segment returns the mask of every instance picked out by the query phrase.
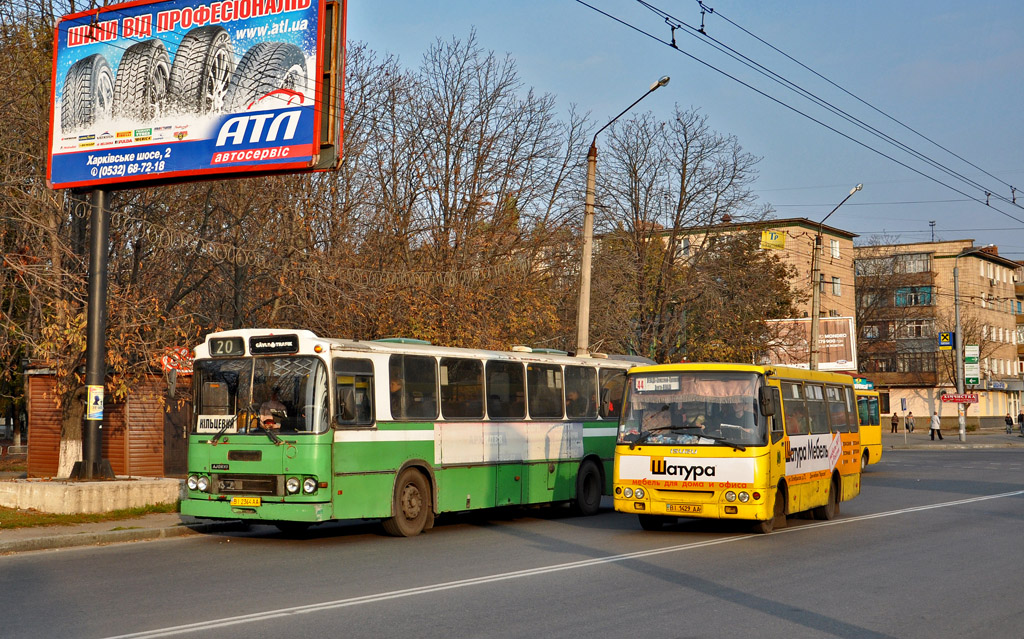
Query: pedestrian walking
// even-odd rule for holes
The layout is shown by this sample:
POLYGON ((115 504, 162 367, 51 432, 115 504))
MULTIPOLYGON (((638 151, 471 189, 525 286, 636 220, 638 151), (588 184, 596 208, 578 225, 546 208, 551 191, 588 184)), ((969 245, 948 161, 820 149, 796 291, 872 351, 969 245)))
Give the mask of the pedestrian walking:
POLYGON ((911 434, 914 430, 915 424, 915 420, 913 416, 912 412, 908 412, 905 418, 905 429, 911 434))
POLYGON ((1005 422, 1006 434, 1011 434, 1014 426, 1014 419, 1012 418, 1010 413, 1007 413, 1005 417, 1005 422))
POLYGON ((899 418, 896 412, 893 412, 891 419, 891 433, 897 433, 898 431, 899 418))
POLYGON ((1018 414, 1017 419, 1018 426, 1020 430, 1020 436, 1024 437, 1024 408, 1021 408, 1018 414))
POLYGON ((933 411, 933 414, 931 418, 930 429, 931 440, 935 440, 935 435, 938 434, 939 441, 943 439, 941 431, 941 422, 940 418, 937 413, 937 411, 933 411))

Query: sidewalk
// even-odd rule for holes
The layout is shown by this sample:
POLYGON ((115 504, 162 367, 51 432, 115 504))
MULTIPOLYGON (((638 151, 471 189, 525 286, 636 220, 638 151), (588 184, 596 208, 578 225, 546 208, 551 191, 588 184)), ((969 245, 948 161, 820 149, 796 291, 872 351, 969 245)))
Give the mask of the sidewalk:
POLYGON ((175 513, 157 513, 128 519, 63 526, 43 526, 0 530, 0 555, 19 552, 65 548, 167 538, 235 529, 240 525, 236 522, 199 523, 196 519, 175 513))
POLYGON ((889 425, 883 423, 882 443, 884 449, 904 450, 923 449, 952 449, 956 450, 971 449, 1014 448, 1024 448, 1024 438, 1019 436, 1019 431, 1015 430, 1012 434, 1006 434, 1004 427, 967 431, 964 442, 960 442, 957 430, 945 428, 942 431, 943 440, 931 439, 927 424, 923 427, 917 427, 913 433, 905 434, 903 430, 897 433, 888 432, 889 425))

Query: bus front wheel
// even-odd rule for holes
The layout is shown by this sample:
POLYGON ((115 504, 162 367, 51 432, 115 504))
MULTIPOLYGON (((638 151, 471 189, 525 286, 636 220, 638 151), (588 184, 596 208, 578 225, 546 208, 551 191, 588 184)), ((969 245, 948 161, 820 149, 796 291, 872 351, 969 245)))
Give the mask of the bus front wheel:
POLYGON ((829 491, 826 504, 813 509, 813 515, 815 519, 822 520, 834 520, 839 513, 839 486, 837 480, 833 479, 829 487, 829 491))
POLYGON ((408 537, 420 534, 426 527, 431 514, 431 496, 428 483, 422 473, 415 469, 408 468, 399 475, 395 485, 395 491, 393 501, 393 516, 382 521, 382 525, 387 534, 398 537, 408 537))
POLYGON ((786 505, 786 498, 784 490, 780 487, 775 493, 773 509, 773 517, 770 519, 756 522, 754 528, 755 532, 761 534, 769 534, 776 528, 784 528, 787 522, 785 509, 786 505))

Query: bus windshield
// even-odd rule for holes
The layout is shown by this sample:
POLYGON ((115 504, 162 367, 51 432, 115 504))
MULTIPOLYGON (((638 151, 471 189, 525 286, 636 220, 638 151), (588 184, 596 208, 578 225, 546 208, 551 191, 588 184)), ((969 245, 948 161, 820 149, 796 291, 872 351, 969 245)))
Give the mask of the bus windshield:
POLYGON ((719 444, 753 446, 766 444, 766 419, 759 414, 757 398, 761 382, 759 374, 743 372, 673 372, 634 375, 630 378, 625 401, 625 409, 619 430, 618 443, 709 445, 719 444))
POLYGON ((206 359, 195 361, 195 392, 196 420, 192 427, 196 433, 240 433, 259 434, 269 430, 285 433, 324 433, 329 425, 327 371, 323 362, 317 358, 308 356, 206 359))

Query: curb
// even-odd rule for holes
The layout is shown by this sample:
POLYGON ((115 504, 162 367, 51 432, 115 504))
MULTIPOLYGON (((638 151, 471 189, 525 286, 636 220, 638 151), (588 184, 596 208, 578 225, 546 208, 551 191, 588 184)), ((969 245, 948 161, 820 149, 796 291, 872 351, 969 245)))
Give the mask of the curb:
POLYGON ((21 552, 61 549, 84 546, 99 545, 180 537, 196 534, 202 534, 235 530, 242 524, 239 520, 213 523, 180 525, 171 527, 153 528, 140 528, 89 533, 70 534, 24 539, 0 543, 0 555, 21 552))

